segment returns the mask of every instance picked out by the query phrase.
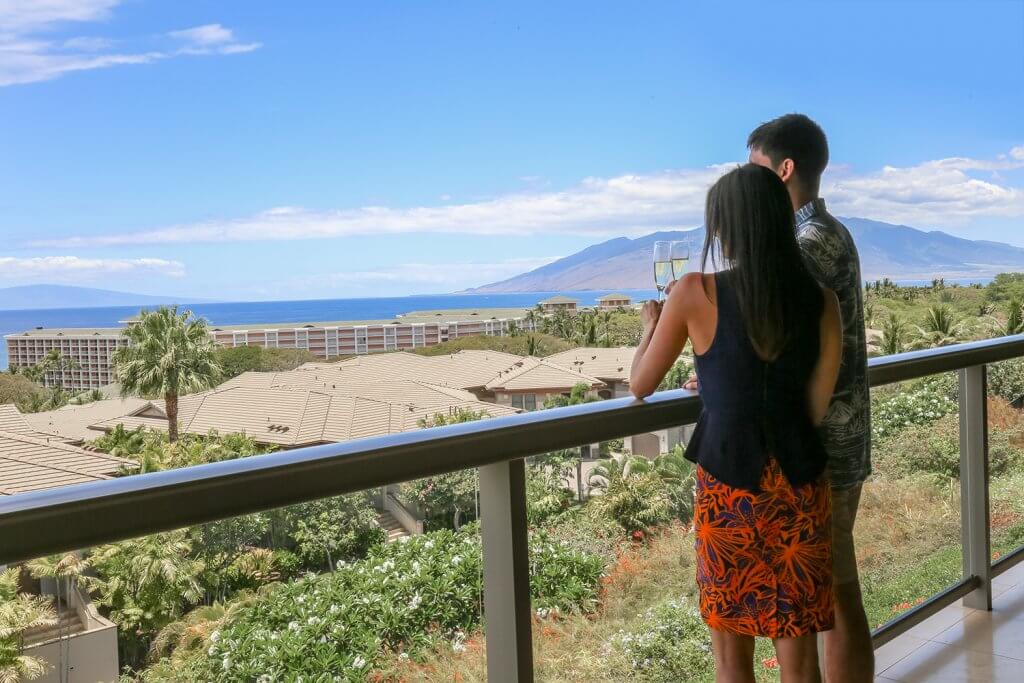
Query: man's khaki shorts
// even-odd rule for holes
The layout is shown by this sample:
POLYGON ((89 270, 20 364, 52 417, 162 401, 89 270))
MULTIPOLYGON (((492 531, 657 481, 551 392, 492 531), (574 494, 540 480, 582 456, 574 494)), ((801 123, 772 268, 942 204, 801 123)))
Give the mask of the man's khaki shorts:
POLYGON ((862 489, 862 483, 854 486, 840 489, 832 488, 833 572, 834 585, 838 586, 859 581, 854 542, 853 531, 862 489))

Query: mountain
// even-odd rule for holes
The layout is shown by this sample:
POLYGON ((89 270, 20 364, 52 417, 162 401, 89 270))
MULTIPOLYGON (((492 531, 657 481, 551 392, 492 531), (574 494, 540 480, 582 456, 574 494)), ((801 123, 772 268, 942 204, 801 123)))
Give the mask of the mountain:
POLYGON ((154 296, 75 286, 53 285, 30 285, 5 288, 0 288, 0 310, 11 310, 98 307, 115 306, 172 304, 180 302, 197 303, 201 301, 193 298, 184 299, 168 296, 154 296))
MULTIPOLYGON (((865 281, 888 277, 896 280, 984 278, 1006 271, 1024 271, 1024 249, 997 242, 968 240, 939 231, 928 231, 861 218, 840 218, 850 231, 858 247, 865 281)), ((688 231, 670 231, 654 233, 633 239, 620 237, 598 244, 529 272, 467 291, 473 293, 597 290, 610 289, 647 289, 652 287, 651 251, 654 241, 679 239, 688 234, 698 246, 703 244, 703 227, 688 231)))

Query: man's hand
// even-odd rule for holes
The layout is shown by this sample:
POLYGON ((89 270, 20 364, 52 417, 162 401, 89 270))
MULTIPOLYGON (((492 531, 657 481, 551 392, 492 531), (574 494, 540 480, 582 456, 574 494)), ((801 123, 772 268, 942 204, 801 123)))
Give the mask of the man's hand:
POLYGON ((698 392, 700 391, 700 388, 698 378, 694 375, 684 382, 682 388, 688 390, 698 392))
POLYGON ((654 300, 649 300, 644 303, 640 313, 641 322, 645 332, 649 331, 655 327, 660 317, 662 307, 662 303, 654 300))

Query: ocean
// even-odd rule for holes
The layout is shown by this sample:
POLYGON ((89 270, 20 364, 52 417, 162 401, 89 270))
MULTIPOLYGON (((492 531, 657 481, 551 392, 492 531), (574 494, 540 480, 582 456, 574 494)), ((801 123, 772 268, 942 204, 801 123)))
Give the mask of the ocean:
MULTIPOLYGON (((653 290, 599 290, 580 292, 539 292, 500 294, 432 295, 378 298, 187 304, 180 305, 215 324, 226 325, 254 323, 302 322, 341 320, 361 320, 390 319, 398 315, 414 311, 471 308, 494 308, 531 307, 543 299, 559 294, 578 299, 583 306, 595 305, 597 298, 613 291, 629 294, 635 301, 654 297, 657 293, 653 290)), ((107 307, 0 311, 0 370, 7 367, 6 343, 1 336, 39 327, 118 327, 120 321, 138 313, 139 306, 107 307)))

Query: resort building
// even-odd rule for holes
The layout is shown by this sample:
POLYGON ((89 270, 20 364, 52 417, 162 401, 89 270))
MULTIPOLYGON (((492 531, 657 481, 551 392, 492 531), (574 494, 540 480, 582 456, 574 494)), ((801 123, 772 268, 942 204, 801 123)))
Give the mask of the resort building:
MULTIPOLYGON (((222 347, 255 346, 274 348, 303 349, 322 359, 426 347, 468 336, 506 336, 517 330, 534 330, 534 319, 525 309, 470 309, 454 311, 426 311, 407 314, 393 320, 262 324, 211 326, 210 335, 222 347)), ((6 336, 9 367, 28 367, 39 364, 52 349, 74 361, 74 367, 63 372, 53 371, 43 378, 44 385, 83 390, 100 388, 115 381, 112 356, 117 348, 128 343, 121 335, 123 328, 83 328, 53 329, 38 328, 6 336)))
POLYGON ((71 389, 92 389, 99 388, 114 381, 111 359, 116 349, 128 343, 122 338, 120 328, 38 328, 5 336, 9 368, 30 367, 41 363, 51 351, 58 351, 61 355, 74 361, 74 367, 66 370, 49 372, 41 380, 44 386, 60 386, 71 389))
POLYGON ((560 310, 570 312, 574 312, 577 310, 579 301, 578 300, 559 295, 556 295, 540 302, 539 304, 544 312, 552 313, 560 310))
POLYGON ((616 310, 619 308, 626 308, 631 306, 631 299, 628 295, 613 293, 597 298, 598 309, 603 311, 610 310, 616 310))

